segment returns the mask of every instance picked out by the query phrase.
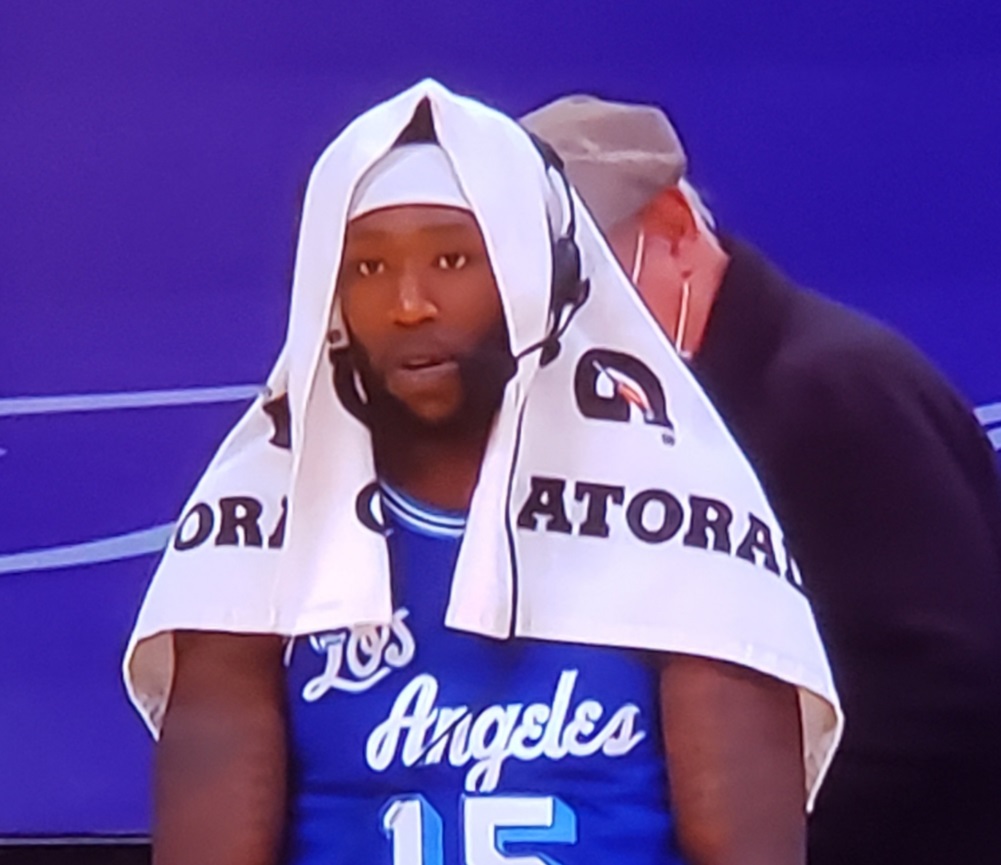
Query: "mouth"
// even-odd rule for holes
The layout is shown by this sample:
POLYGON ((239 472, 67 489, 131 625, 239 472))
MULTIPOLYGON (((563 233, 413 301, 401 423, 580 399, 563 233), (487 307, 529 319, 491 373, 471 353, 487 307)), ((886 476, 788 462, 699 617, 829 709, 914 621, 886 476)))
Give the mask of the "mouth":
POLYGON ((406 358, 401 361, 399 365, 402 370, 409 372, 417 372, 433 370, 450 364, 454 364, 454 359, 445 355, 419 355, 406 358))
POLYGON ((414 354, 402 357, 397 363, 395 373, 390 376, 400 385, 408 389, 416 387, 422 390, 427 387, 438 387, 457 373, 459 364, 454 356, 438 352, 414 354))

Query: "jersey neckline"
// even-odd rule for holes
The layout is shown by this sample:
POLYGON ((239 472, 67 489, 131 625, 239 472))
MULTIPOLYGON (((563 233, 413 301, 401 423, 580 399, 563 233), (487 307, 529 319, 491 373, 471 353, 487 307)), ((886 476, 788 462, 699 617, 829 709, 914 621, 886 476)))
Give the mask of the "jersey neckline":
POLYGON ((379 481, 379 485, 383 506, 389 516, 406 527, 422 534, 439 537, 460 538, 464 533, 467 517, 467 511, 441 509, 413 498, 383 481, 379 481))

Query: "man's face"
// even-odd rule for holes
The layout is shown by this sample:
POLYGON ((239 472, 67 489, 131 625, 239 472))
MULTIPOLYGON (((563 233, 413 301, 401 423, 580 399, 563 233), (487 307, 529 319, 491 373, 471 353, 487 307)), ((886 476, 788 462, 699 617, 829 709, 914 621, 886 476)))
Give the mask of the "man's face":
MULTIPOLYGON (((466 393, 471 358, 509 356, 502 307, 481 232, 471 212, 450 207, 413 205, 377 210, 349 222, 337 287, 355 358, 373 402, 389 396, 425 427, 441 427, 460 421, 476 394, 466 393)), ((500 394, 491 395, 490 415, 496 410, 500 394)))

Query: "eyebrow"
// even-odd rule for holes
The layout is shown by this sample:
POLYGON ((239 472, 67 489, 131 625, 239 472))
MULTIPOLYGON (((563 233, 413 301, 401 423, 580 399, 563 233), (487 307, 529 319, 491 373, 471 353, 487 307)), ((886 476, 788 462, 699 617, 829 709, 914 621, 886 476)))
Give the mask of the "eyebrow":
MULTIPOLYGON (((445 221, 421 226, 413 230, 418 233, 441 235, 454 234, 461 231, 463 232, 478 233, 478 228, 464 221, 455 220, 450 222, 445 221)), ((381 239, 399 234, 397 229, 384 229, 372 227, 349 227, 347 236, 347 240, 372 239, 381 239)))

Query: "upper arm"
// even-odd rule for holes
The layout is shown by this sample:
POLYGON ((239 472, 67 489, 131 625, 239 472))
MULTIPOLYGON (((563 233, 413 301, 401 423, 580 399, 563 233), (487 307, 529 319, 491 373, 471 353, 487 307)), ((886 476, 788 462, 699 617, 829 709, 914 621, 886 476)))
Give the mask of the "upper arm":
POLYGON ((665 659, 661 674, 661 714, 673 813, 683 849, 690 865, 802 865, 805 854, 805 788, 800 711, 796 687, 746 668, 712 659, 673 654, 665 659))
POLYGON ((194 861, 210 861, 219 865, 272 865, 277 859, 284 826, 286 787, 286 760, 281 637, 273 635, 181 632, 174 633, 175 665, 173 686, 156 752, 155 777, 154 861, 160 865, 181 865, 194 861))

